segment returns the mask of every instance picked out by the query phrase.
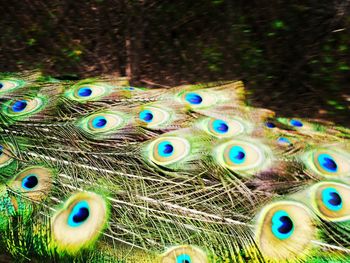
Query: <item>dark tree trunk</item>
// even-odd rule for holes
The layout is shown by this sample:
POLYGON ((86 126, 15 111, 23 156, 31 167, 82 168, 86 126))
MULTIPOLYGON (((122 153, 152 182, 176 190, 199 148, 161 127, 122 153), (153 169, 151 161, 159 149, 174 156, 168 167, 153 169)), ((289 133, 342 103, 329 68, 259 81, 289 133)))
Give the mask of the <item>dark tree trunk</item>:
POLYGON ((125 39, 126 55, 126 74, 133 86, 134 85, 139 85, 141 78, 141 66, 143 50, 143 38, 144 30, 143 21, 144 1, 131 1, 126 0, 125 4, 127 12, 126 14, 127 18, 127 27, 125 39))

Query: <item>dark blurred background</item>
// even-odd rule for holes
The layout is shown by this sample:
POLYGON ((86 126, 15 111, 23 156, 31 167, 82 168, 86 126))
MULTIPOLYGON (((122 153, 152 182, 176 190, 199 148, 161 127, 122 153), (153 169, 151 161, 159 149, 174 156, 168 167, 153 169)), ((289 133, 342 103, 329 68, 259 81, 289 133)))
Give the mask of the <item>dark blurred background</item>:
POLYGON ((162 0, 119 0, 93 0, 63 0, 37 1, 33 0, 7 1, 1 0, 0 32, 0 71, 19 71, 31 69, 38 69, 51 76, 75 79, 110 74, 130 77, 133 85, 152 86, 166 86, 220 80, 243 79, 247 87, 250 104, 277 110, 281 115, 328 119, 350 127, 350 0, 328 0, 281 1, 261 0, 252 1, 226 0, 162 0))

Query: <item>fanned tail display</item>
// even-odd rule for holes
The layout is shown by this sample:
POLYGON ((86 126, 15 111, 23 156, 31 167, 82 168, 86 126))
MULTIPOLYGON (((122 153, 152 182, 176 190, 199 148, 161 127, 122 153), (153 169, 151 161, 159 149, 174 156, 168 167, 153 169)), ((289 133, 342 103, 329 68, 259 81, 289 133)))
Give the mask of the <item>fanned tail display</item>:
POLYGON ((0 249, 15 259, 60 262, 144 262, 177 263, 244 262, 344 262, 350 261, 350 195, 350 129, 320 121, 285 117, 271 111, 247 106, 242 81, 231 81, 157 89, 131 87, 125 79, 100 78, 72 82, 43 77, 39 74, 2 74, 0 80, 0 234, 0 249))

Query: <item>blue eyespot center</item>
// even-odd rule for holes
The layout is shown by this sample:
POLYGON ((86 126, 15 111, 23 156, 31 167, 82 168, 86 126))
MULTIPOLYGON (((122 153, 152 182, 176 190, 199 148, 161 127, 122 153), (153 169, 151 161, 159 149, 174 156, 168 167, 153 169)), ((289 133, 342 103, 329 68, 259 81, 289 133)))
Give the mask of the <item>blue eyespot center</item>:
POLYGON ((202 103, 202 97, 199 95, 195 93, 188 93, 187 95, 186 93, 185 100, 191 104, 197 105, 202 103))
POLYGON ((275 128, 276 126, 274 123, 270 122, 266 122, 265 125, 266 127, 271 128, 275 128))
POLYGON ((318 159, 318 162, 322 168, 328 172, 335 173, 333 172, 337 172, 338 168, 337 164, 333 158, 328 154, 320 154, 317 159, 318 159))
POLYGON ((0 82, 0 89, 2 89, 4 85, 0 82))
POLYGON ((131 91, 135 91, 137 89, 134 87, 128 86, 130 87, 124 87, 123 90, 131 91))
POLYGON ((158 154, 163 157, 170 157, 173 153, 174 149, 173 145, 169 142, 167 141, 163 141, 165 142, 161 142, 158 146, 158 154))
POLYGON ((139 117, 142 121, 149 123, 152 122, 153 118, 153 115, 151 111, 147 110, 144 110, 140 112, 139 117))
POLYGON ((221 120, 215 120, 213 123, 213 128, 215 132, 223 134, 228 132, 229 128, 229 127, 226 122, 225 122, 221 120))
POLYGON ((107 123, 107 119, 104 117, 102 116, 99 116, 95 117, 92 121, 92 125, 93 127, 98 129, 103 128, 105 127, 107 123))
POLYGON ((279 239, 283 240, 289 238, 292 234, 294 230, 294 226, 293 222, 288 213, 282 210, 276 211, 272 218, 272 223, 271 227, 272 229, 272 233, 279 239))
POLYGON ((89 206, 88 202, 84 201, 80 201, 74 206, 68 218, 68 225, 72 227, 76 227, 79 226, 85 222, 88 218, 90 214, 89 206))
POLYGON ((91 88, 87 87, 81 87, 80 89, 79 87, 78 94, 81 97, 89 97, 92 93, 92 92, 91 88))
POLYGON ((302 127, 303 125, 303 123, 302 122, 298 120, 292 119, 291 121, 290 119, 290 124, 293 126, 298 127, 302 127))
POLYGON ((238 146, 234 146, 230 149, 229 153, 229 157, 231 161, 235 164, 241 164, 245 161, 246 155, 245 151, 242 147, 238 146))
POLYGON ((185 254, 182 254, 178 255, 176 259, 176 263, 192 263, 191 258, 189 255, 185 254))
POLYGON ((3 146, 0 145, 0 157, 3 153, 3 146))
POLYGON ((329 209, 333 211, 339 211, 342 207, 342 199, 340 195, 336 189, 332 188, 327 188, 322 191, 322 201, 325 206, 329 209))
POLYGON ((37 186, 38 184, 38 177, 34 174, 31 174, 27 175, 24 179, 23 177, 22 184, 22 188, 24 188, 26 190, 31 190, 37 186))
POLYGON ((12 106, 12 111, 15 112, 22 112, 27 106, 27 101, 25 100, 17 100, 19 101, 15 101, 12 106))
POLYGON ((284 144, 291 145, 292 144, 289 139, 288 139, 284 137, 279 137, 281 138, 277 138, 279 139, 277 140, 279 144, 284 144))

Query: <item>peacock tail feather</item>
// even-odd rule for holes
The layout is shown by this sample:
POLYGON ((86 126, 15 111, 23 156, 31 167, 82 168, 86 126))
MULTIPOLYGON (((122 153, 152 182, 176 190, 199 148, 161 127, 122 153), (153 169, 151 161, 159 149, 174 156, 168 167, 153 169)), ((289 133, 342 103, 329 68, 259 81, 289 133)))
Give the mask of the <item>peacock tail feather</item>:
POLYGON ((0 81, 0 232, 0 245, 3 253, 20 261, 75 262, 146 262, 171 263, 288 262, 346 262, 350 260, 350 206, 347 202, 350 198, 350 130, 333 124, 316 120, 285 118, 269 110, 254 108, 246 104, 243 83, 231 81, 156 89, 130 87, 125 78, 115 79, 108 77, 78 81, 62 81, 32 73, 2 74, 0 81))

